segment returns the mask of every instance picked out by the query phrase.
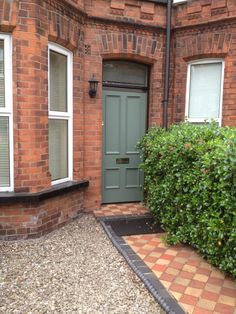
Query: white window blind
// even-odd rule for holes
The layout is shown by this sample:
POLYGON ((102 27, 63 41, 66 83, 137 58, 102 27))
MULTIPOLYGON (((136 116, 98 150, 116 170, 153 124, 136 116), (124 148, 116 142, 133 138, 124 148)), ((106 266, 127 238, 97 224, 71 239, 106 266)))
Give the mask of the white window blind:
POLYGON ((72 180, 72 143, 73 139, 72 132, 72 60, 72 53, 56 45, 50 44, 49 47, 49 168, 51 175, 53 184, 61 183, 65 181, 72 180))
POLYGON ((67 57, 64 55, 62 55, 53 51, 50 51, 50 110, 53 111, 63 112, 67 112, 67 57))
POLYGON ((12 55, 11 46, 11 37, 8 35, 0 34, 0 192, 9 191, 13 191, 13 131, 12 124, 13 126, 12 111, 12 68, 11 53, 12 55))
POLYGON ((190 122, 202 122, 214 119, 216 121, 220 122, 221 111, 222 95, 223 65, 222 61, 217 62, 212 61, 208 63, 205 61, 204 63, 190 64, 189 67, 189 72, 187 94, 187 117, 190 122))
POLYGON ((0 116, 0 187, 9 187, 10 185, 10 157, 9 136, 9 118, 0 116))
POLYGON ((59 180, 68 177, 68 121, 64 120, 50 119, 49 122, 49 165, 50 171, 52 175, 52 180, 59 180))
POLYGON ((0 40, 0 108, 6 107, 5 106, 5 88, 4 71, 4 41, 2 40, 0 40))

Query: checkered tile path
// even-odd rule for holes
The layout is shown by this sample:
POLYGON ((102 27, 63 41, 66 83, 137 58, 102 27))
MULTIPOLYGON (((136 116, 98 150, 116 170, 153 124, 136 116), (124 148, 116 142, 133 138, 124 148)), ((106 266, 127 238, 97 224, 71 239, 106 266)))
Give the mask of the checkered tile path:
POLYGON ((123 238, 126 242, 152 270, 166 288, 177 300, 187 313, 200 314, 236 314, 236 284, 231 278, 227 277, 218 270, 210 265, 190 248, 182 245, 174 246, 169 246, 163 242, 163 234, 149 234, 147 235, 127 236, 123 238))
POLYGON ((110 216, 132 215, 142 215, 148 213, 148 210, 140 203, 127 203, 123 204, 113 204, 103 205, 99 210, 95 210, 93 214, 97 217, 110 216))

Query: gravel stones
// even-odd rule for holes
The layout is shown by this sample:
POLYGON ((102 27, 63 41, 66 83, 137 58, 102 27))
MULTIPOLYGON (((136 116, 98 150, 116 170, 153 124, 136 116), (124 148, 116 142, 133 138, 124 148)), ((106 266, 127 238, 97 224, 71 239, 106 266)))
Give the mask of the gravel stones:
POLYGON ((101 314, 134 314, 153 314, 164 313, 138 278, 127 265, 123 258, 115 249, 96 220, 90 215, 84 215, 78 219, 62 228, 40 239, 7 243, 5 242, 0 243, 0 313, 62 313, 101 314))

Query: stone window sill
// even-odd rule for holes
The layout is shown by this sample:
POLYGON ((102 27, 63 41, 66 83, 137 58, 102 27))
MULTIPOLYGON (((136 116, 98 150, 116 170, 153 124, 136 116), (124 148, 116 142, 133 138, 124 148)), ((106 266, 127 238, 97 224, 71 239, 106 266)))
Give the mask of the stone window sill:
POLYGON ((27 192, 27 193, 4 192, 0 192, 0 204, 11 204, 21 202, 25 203, 32 202, 38 202, 46 200, 53 197, 62 195, 69 192, 82 189, 88 187, 89 185, 89 181, 87 180, 83 180, 81 181, 70 181, 53 186, 49 189, 43 191, 32 193, 27 192))

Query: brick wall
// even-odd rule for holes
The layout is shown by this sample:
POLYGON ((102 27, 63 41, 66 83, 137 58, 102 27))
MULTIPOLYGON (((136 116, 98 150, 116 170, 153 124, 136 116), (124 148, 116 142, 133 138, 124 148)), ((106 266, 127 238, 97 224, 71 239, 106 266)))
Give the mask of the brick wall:
POLYGON ((71 193, 60 196, 38 203, 18 203, 14 205, 1 205, 0 210, 0 240, 12 240, 30 238, 36 238, 54 230, 77 217, 83 210, 83 192, 71 192, 71 193))
POLYGON ((128 21, 145 25, 159 27, 165 27, 166 23, 166 19, 165 14, 166 10, 164 5, 156 5, 150 2, 133 0, 111 0, 107 1, 103 0, 89 0, 85 1, 85 5, 86 11, 89 16, 94 16, 109 19, 121 21, 128 21))
POLYGON ((184 26, 197 25, 225 19, 230 19, 231 17, 235 17, 236 13, 236 2, 233 0, 190 0, 186 4, 176 5, 174 13, 174 23, 176 27, 184 26))
POLYGON ((170 119, 171 122, 178 122, 183 120, 185 116, 186 83, 187 79, 187 65, 189 61, 210 58, 222 58, 225 62, 224 88, 223 95, 223 119, 222 124, 236 126, 236 107, 235 103, 236 79, 236 70, 235 66, 236 50, 235 40, 236 32, 236 2, 229 0, 216 0, 198 1, 194 0, 185 4, 177 6, 175 12, 175 25, 173 45, 173 63, 174 67, 173 76, 172 103, 171 107, 172 111, 170 119))

